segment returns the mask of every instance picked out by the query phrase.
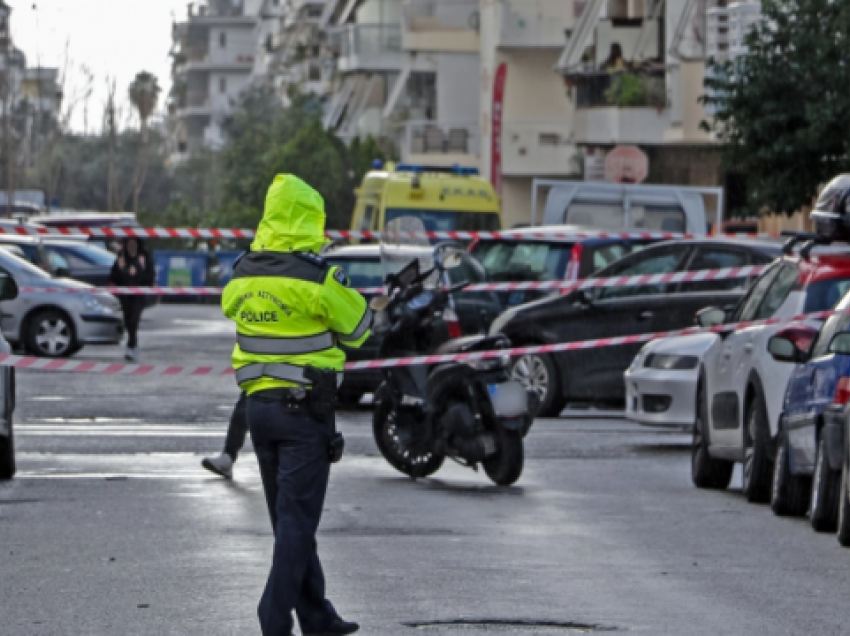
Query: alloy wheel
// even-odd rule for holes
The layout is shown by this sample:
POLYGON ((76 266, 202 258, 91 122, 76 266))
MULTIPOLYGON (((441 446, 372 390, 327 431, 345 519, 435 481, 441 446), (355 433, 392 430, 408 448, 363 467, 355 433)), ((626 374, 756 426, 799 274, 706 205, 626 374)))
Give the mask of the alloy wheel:
POLYGON ((549 390, 550 380, 546 365, 540 357, 532 355, 526 355, 518 358, 511 370, 511 377, 526 388, 534 391, 538 396, 541 402, 544 401, 549 390))
POLYGON ((71 342, 71 330, 66 321, 59 317, 54 318, 50 317, 41 321, 37 327, 35 337, 35 341, 39 349, 44 353, 51 355, 59 355, 66 351, 70 346, 71 342))

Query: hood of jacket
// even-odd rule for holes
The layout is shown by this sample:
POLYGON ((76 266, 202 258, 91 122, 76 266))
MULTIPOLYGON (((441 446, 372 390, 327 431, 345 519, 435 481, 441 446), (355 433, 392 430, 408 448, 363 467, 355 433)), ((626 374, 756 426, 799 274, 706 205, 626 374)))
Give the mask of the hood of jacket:
POLYGON ((324 202, 320 194, 295 175, 285 174, 276 176, 268 191, 265 203, 264 214, 251 247, 252 252, 267 251, 290 252, 298 251, 318 253, 328 241, 325 237, 325 221, 324 202))

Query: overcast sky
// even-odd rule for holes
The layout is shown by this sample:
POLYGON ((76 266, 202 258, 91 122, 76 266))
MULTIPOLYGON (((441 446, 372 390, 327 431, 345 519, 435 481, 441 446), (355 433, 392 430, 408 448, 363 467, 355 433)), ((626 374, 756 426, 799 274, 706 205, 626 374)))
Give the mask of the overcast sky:
POLYGON ((24 51, 29 66, 64 66, 68 57, 68 77, 66 81, 66 107, 73 101, 78 101, 73 113, 72 128, 81 132, 84 126, 83 100, 79 96, 85 83, 81 69, 84 64, 95 74, 94 91, 89 103, 88 127, 92 132, 101 125, 106 92, 106 77, 115 77, 119 101, 126 104, 127 87, 137 72, 147 70, 156 75, 163 90, 160 100, 161 107, 170 84, 170 51, 172 15, 181 21, 185 20, 187 0, 5 0, 12 8, 12 33, 15 46, 24 51))

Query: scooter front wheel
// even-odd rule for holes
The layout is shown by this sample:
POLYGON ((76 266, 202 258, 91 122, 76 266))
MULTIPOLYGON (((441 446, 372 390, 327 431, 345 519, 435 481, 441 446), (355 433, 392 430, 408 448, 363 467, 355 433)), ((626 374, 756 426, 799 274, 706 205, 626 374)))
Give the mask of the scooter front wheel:
POLYGON ((497 425, 494 435, 497 443, 498 452, 483 461, 483 466, 486 474, 495 484, 505 486, 514 484, 521 476, 524 465, 524 447, 522 431, 516 431, 505 429, 501 425, 497 425))
POLYGON ((373 417, 373 433, 375 441, 383 457, 397 470, 413 478, 427 477, 438 471, 444 462, 445 455, 434 451, 432 444, 416 440, 415 432, 411 430, 412 423, 403 421, 399 417, 391 400, 387 399, 378 402, 375 407, 373 417))

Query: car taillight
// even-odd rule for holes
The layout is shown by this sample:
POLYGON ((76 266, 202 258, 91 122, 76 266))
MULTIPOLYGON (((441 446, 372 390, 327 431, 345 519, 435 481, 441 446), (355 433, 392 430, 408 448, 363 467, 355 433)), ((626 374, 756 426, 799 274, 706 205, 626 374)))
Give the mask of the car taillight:
POLYGON ((839 378, 836 388, 833 400, 833 404, 846 405, 850 399, 850 377, 846 376, 839 378))
MULTIPOLYGON (((573 281, 578 280, 583 250, 583 245, 580 243, 576 243, 573 247, 567 267, 566 276, 566 281, 573 281)), ((561 295, 565 295, 574 290, 567 288, 560 291, 561 295)))
POLYGON ((443 319, 447 326, 450 339, 460 338, 463 335, 457 315, 452 308, 446 307, 443 312, 443 319))

